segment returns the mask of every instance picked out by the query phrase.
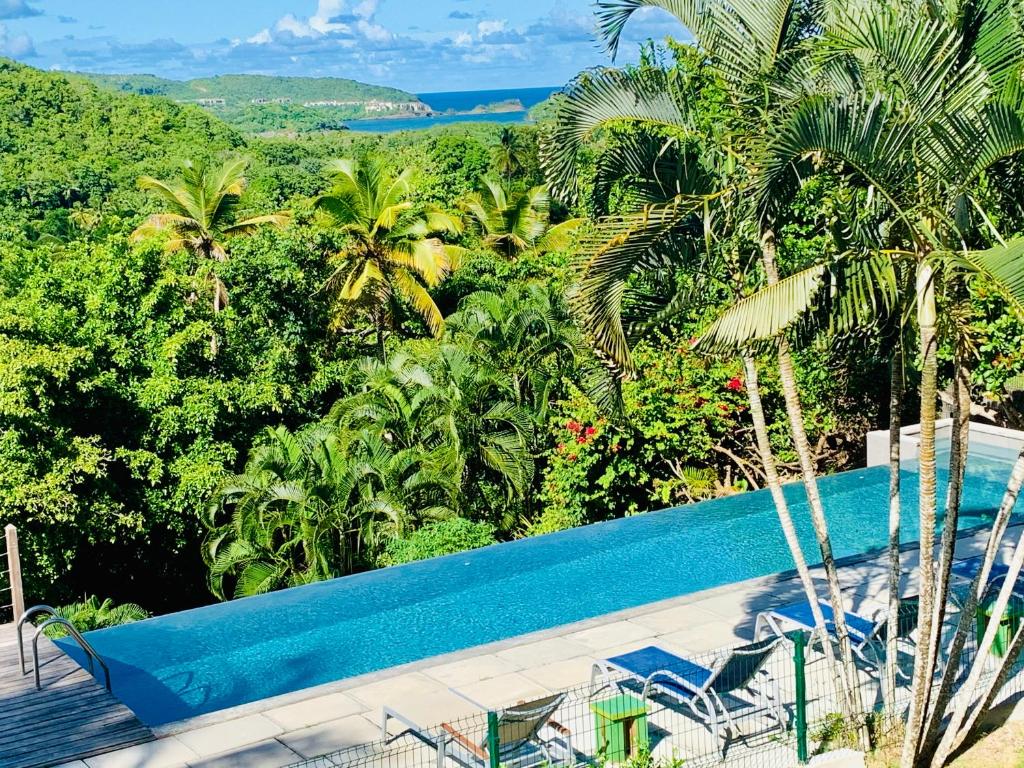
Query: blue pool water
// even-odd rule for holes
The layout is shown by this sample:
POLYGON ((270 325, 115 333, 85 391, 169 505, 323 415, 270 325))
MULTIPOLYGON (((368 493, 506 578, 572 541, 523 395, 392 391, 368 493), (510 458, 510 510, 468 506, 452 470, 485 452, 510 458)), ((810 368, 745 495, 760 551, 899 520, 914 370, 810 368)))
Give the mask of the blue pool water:
MULTIPOLYGON (((461 649, 721 585, 790 569, 792 565, 769 494, 758 491, 402 566, 163 616, 130 625, 88 633, 88 639, 110 664, 114 692, 148 725, 154 726, 461 649)), ((825 477, 821 481, 837 557, 883 548, 887 537, 887 468, 871 468, 825 477)), ((962 527, 970 528, 989 521, 1000 500, 1010 467, 1005 456, 974 454, 967 474, 962 527)), ((800 484, 785 487, 810 561, 818 560, 800 484)), ((909 465, 904 472, 904 541, 916 540, 917 472, 909 465)))

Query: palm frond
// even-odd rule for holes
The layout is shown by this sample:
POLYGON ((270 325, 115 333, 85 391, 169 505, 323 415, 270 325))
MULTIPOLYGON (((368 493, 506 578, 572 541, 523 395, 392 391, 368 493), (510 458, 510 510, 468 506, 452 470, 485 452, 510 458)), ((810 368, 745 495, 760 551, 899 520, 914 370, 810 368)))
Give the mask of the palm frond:
POLYGON ((557 101, 557 111, 554 127, 542 134, 540 145, 541 161, 554 194, 566 202, 575 202, 579 191, 577 172, 583 147, 594 133, 607 126, 623 122, 665 126, 678 130, 688 130, 689 122, 667 86, 667 74, 659 70, 643 69, 632 72, 604 69, 583 73, 568 85, 557 101))
POLYGON ((599 351, 613 364, 628 373, 632 370, 631 358, 622 322, 622 305, 628 279, 634 274, 665 265, 668 256, 679 253, 684 246, 680 236, 680 228, 705 206, 703 199, 681 198, 666 206, 652 206, 639 213, 605 219, 589 231, 580 246, 581 276, 572 300, 573 307, 586 331, 599 351))

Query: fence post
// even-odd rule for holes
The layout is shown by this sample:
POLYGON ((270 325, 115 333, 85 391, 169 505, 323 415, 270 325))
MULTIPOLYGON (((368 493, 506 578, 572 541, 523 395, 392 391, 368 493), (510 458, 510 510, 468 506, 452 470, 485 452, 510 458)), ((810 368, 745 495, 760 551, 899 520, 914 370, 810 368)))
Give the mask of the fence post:
POLYGON ((14 525, 8 524, 5 529, 5 533, 8 562, 8 577, 10 586, 13 615, 13 621, 18 622, 25 610, 25 606, 19 555, 17 531, 14 525))
POLYGON ((489 763, 489 768, 500 768, 500 747, 498 731, 498 716, 496 712, 492 711, 488 711, 487 716, 487 726, 488 730, 487 739, 489 763))
POLYGON ((797 756, 799 764, 806 764, 808 758, 806 696, 805 661, 806 634, 802 631, 797 631, 790 634, 790 638, 793 642, 794 648, 793 658, 795 675, 795 724, 797 744, 797 756))

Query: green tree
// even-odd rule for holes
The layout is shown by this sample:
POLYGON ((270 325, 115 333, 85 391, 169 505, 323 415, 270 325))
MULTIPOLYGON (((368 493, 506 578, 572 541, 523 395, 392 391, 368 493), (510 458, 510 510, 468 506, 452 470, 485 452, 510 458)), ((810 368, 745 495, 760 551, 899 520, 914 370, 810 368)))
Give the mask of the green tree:
POLYGON ((514 126, 502 126, 498 138, 498 144, 495 150, 495 167, 508 184, 519 173, 523 171, 526 165, 525 148, 518 132, 514 126))
MULTIPOLYGON (((182 175, 179 180, 166 182, 145 175, 138 180, 140 188, 153 194, 166 208, 164 212, 153 214, 132 235, 138 241, 163 232, 171 234, 164 247, 169 252, 184 250, 196 257, 202 276, 212 287, 214 312, 219 313, 229 302, 228 292, 220 276, 218 265, 228 260, 227 240, 234 236, 249 235, 263 225, 284 226, 289 216, 280 213, 251 217, 238 220, 236 215, 245 185, 244 173, 248 160, 237 158, 228 160, 216 168, 205 162, 185 161, 182 166, 182 175)), ((217 336, 211 338, 211 354, 217 355, 218 347, 217 336)))
POLYGON ((436 337, 443 333, 444 320, 428 290, 437 286, 457 265, 461 250, 442 241, 439 236, 458 234, 462 227, 456 218, 434 207, 419 208, 409 199, 411 171, 407 170, 393 179, 387 172, 381 159, 373 157, 363 161, 343 159, 330 163, 326 171, 334 186, 330 192, 318 198, 316 204, 349 239, 334 258, 336 267, 324 286, 334 294, 337 305, 336 323, 347 328, 354 312, 367 311, 377 334, 378 345, 383 358, 385 335, 395 316, 396 302, 406 300, 436 337))
POLYGON ((470 194, 460 202, 460 207, 469 217, 472 225, 482 237, 486 246, 509 259, 514 259, 529 250, 548 251, 566 247, 570 234, 582 223, 577 218, 553 226, 550 221, 551 200, 549 192, 542 186, 520 191, 511 191, 501 182, 486 177, 481 180, 481 191, 470 194))
POLYGON ((374 428, 346 429, 322 422, 293 433, 281 427, 268 431, 263 442, 253 448, 243 473, 224 482, 210 507, 205 554, 212 593, 223 599, 232 585, 232 595, 239 597, 340 576, 373 563, 390 541, 409 535, 426 521, 453 516, 452 499, 456 488, 441 451, 395 445, 386 433, 374 428))
MULTIPOLYGON (((632 201, 643 207, 623 216, 607 218, 588 235, 578 261, 584 266, 576 301, 584 323, 601 353, 631 373, 628 344, 621 317, 628 282, 635 273, 658 271, 682 260, 696 274, 717 272, 718 279, 742 290, 747 266, 744 254, 758 252, 765 282, 777 283, 776 220, 758 213, 749 180, 760 172, 758 156, 768 127, 797 91, 815 84, 801 80, 810 45, 821 24, 815 14, 828 15, 833 7, 828 3, 808 9, 789 0, 769 3, 659 0, 609 0, 597 3, 600 32, 613 54, 633 13, 651 6, 671 11, 690 32, 716 93, 706 114, 699 114, 700 91, 678 89, 672 75, 648 64, 627 71, 603 70, 581 74, 560 99, 555 123, 543 140, 542 157, 554 191, 569 203, 578 203, 583 159, 597 134, 628 126, 638 129, 633 136, 611 145, 598 162, 598 184, 602 175, 633 179, 632 201), (686 137, 703 138, 700 154, 685 144, 686 137)), ((837 679, 850 716, 861 709, 839 581, 797 387, 797 375, 788 346, 780 340, 774 352, 789 416, 789 425, 826 574, 826 583, 843 663, 837 679)), ((743 349, 746 386, 763 465, 783 529, 817 624, 824 627, 824 619, 781 487, 760 394, 755 356, 743 349)))

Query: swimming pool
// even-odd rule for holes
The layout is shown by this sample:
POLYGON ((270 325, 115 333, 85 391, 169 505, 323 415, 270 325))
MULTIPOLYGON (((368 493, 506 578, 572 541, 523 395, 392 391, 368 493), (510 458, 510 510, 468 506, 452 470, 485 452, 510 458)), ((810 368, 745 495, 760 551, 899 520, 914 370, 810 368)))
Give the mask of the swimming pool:
MULTIPOLYGON (((164 616, 129 625, 88 633, 89 640, 110 665, 114 693, 152 727, 405 663, 668 598, 793 568, 768 492, 760 491, 610 522, 164 616)), ((888 469, 877 467, 821 478, 836 556, 860 554, 886 545, 888 469)), ((998 506, 1010 468, 1005 455, 973 453, 967 474, 961 528, 984 524, 998 506)), ((818 560, 800 484, 789 484, 786 489, 809 560, 818 560)), ((904 468, 904 541, 916 540, 917 473, 912 465, 904 468)), ((73 656, 78 650, 63 642, 73 656)))

